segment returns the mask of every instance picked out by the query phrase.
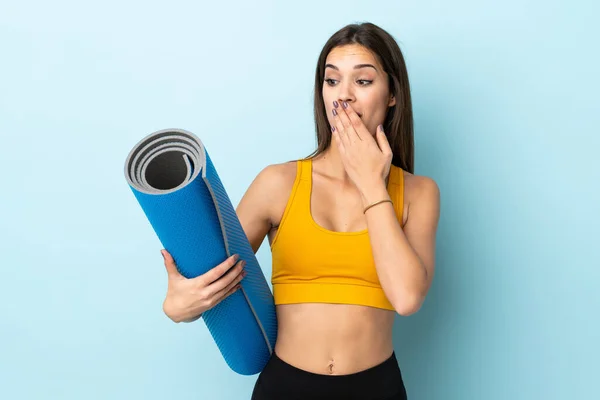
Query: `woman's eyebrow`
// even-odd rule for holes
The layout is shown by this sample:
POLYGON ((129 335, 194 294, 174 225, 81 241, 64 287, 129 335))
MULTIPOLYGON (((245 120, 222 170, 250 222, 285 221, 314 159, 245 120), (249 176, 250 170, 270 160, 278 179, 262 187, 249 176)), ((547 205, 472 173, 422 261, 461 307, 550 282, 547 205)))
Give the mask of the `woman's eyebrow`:
MULTIPOLYGON (((356 64, 353 69, 359 69, 369 67, 375 69, 376 72, 377 70, 377 68, 371 64, 356 64)), ((327 64, 326 63, 325 68, 329 68, 328 67, 339 71, 339 68, 336 66, 332 64, 327 64)))

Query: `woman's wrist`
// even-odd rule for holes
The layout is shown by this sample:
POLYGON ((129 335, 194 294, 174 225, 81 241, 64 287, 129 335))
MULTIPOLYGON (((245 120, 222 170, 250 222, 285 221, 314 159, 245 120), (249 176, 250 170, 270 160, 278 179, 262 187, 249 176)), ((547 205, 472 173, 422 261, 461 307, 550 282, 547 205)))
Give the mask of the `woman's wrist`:
POLYGON ((382 181, 375 182, 367 188, 363 189, 361 192, 361 194, 363 209, 367 207, 376 202, 383 200, 391 200, 384 180, 380 180, 382 181))

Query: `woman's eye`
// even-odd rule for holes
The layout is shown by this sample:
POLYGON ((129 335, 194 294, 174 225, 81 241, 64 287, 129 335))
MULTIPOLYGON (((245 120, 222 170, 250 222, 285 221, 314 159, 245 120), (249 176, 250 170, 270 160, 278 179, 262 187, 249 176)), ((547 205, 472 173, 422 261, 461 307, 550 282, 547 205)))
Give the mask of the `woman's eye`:
MULTIPOLYGON (((360 86, 366 86, 372 83, 374 81, 370 80, 359 80, 357 81, 360 86)), ((328 78, 330 79, 325 79, 324 82, 325 82, 330 86, 334 86, 337 81, 334 79, 328 78)))

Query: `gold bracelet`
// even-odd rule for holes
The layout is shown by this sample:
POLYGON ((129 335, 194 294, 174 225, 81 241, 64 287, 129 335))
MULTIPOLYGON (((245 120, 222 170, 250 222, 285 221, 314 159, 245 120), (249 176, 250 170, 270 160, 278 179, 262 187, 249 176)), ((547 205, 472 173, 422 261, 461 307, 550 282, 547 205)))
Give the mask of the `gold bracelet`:
POLYGON ((387 202, 389 202, 393 204, 391 199, 385 199, 373 203, 369 205, 364 209, 363 214, 365 214, 367 210, 371 209, 370 208, 382 203, 387 202))

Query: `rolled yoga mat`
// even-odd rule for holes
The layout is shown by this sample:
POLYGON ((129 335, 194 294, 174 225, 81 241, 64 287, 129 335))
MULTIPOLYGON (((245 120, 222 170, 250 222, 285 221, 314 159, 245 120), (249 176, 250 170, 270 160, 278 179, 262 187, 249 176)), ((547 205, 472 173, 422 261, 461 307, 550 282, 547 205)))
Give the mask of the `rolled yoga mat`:
POLYGON ((137 143, 127 157, 125 164, 126 180, 151 225, 165 249, 171 253, 181 274, 188 278, 196 277, 215 267, 233 254, 238 254, 246 263, 247 276, 241 281, 241 288, 211 309, 203 313, 202 318, 227 364, 234 371, 243 375, 252 375, 260 372, 267 362, 275 346, 277 323, 273 296, 251 246, 241 226, 236 213, 207 152, 199 138, 190 132, 179 129, 167 129, 152 133, 137 143))

